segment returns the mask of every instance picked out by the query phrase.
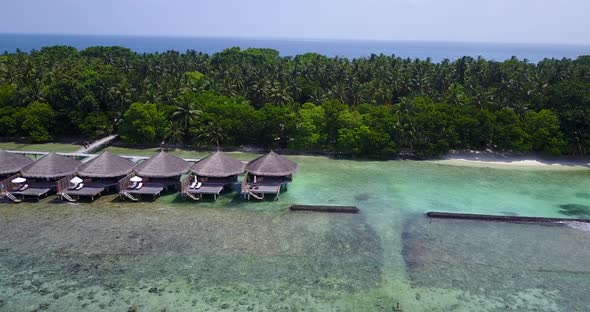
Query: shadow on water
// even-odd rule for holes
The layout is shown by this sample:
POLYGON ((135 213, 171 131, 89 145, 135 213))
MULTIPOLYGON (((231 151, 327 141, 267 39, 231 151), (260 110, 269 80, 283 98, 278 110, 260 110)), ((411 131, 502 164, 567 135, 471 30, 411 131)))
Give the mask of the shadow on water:
POLYGON ((585 218, 590 217, 590 206, 579 204, 561 204, 563 205, 559 205, 560 211, 558 212, 564 215, 574 217, 585 218))
POLYGON ((355 194, 354 199, 357 201, 366 201, 370 199, 370 194, 366 193, 360 193, 356 195, 355 194))
POLYGON ((577 192, 576 194, 575 192, 575 196, 578 198, 585 199, 590 199, 590 193, 581 192, 577 192))

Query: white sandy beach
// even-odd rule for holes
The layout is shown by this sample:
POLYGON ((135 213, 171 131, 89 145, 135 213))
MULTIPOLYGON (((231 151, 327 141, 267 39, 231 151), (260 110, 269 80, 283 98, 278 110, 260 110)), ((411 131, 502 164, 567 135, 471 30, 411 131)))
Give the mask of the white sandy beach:
POLYGON ((438 164, 463 166, 498 168, 521 169, 542 169, 573 170, 590 169, 590 160, 586 159, 582 160, 578 160, 570 158, 549 158, 532 155, 514 155, 491 152, 492 151, 475 151, 468 150, 464 151, 453 151, 440 160, 432 161, 438 164))

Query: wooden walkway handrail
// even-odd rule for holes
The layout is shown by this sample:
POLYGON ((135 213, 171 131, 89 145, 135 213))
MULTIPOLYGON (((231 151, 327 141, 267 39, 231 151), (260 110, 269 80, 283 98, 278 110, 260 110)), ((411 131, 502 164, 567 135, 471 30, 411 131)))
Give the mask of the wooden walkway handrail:
POLYGON ((69 175, 71 176, 67 176, 60 179, 56 182, 57 194, 60 195, 69 187, 69 184, 73 176, 69 175))
POLYGON ((130 184, 130 180, 132 176, 133 178, 133 173, 131 173, 126 176, 120 179, 117 183, 117 192, 120 194, 127 189, 127 188, 130 184))
POLYGON ((12 180, 20 176, 20 174, 15 174, 1 181, 0 182, 0 191, 3 191, 8 193, 15 188, 15 184, 11 182, 13 181, 12 180))
POLYGON ((88 148, 82 147, 76 152, 81 153, 87 153, 92 152, 95 150, 99 149, 99 148, 109 144, 109 143, 114 140, 119 136, 116 134, 107 136, 96 141, 95 141, 88 146, 88 148))
POLYGON ((248 173, 246 172, 243 177, 241 183, 241 192, 242 194, 250 192, 249 191, 249 186, 247 181, 248 179, 248 173))
POLYGON ((189 174, 182 179, 181 178, 180 188, 180 192, 183 194, 187 193, 186 192, 187 187, 190 185, 191 181, 191 180, 193 176, 192 174, 189 174))
MULTIPOLYGON (((69 157, 80 158, 85 158, 83 162, 87 161, 93 158, 98 156, 100 154, 94 154, 74 152, 55 152, 57 154, 69 157)), ((42 156, 49 154, 49 152, 41 151, 35 151, 13 150, 6 150, 6 152, 17 154, 25 155, 42 156)), ((150 158, 149 156, 124 155, 123 155, 118 155, 118 156, 129 159, 135 162, 142 160, 146 160, 150 158)), ((191 162, 196 162, 202 159, 200 158, 181 158, 186 161, 191 162)))

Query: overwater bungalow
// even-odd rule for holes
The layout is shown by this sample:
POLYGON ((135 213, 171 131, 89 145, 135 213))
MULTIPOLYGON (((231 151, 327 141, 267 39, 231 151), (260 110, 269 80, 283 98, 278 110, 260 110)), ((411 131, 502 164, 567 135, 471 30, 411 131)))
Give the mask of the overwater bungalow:
POLYGON ((201 200, 204 195, 213 195, 215 200, 227 186, 230 186, 237 182, 238 176, 244 172, 246 164, 239 160, 233 158, 219 151, 218 151, 195 163, 190 169, 190 174, 182 181, 181 188, 183 196, 186 196, 195 200, 201 200))
POLYGON ((246 174, 243 179, 242 183, 241 192, 245 198, 249 199, 252 197, 258 199, 263 199, 266 193, 275 195, 275 200, 278 200, 280 192, 287 189, 287 184, 293 180, 293 174, 298 170, 298 165, 294 162, 271 151, 271 152, 253 160, 248 163, 245 168, 246 174))
POLYGON ((85 197, 93 200, 104 192, 108 192, 116 190, 117 182, 122 178, 128 175, 132 172, 136 165, 133 161, 111 153, 107 151, 79 166, 77 170, 77 177, 63 181, 65 187, 62 189, 60 194, 67 200, 72 201, 74 197, 78 199, 85 197))
POLYGON ((57 191, 57 181, 65 177, 72 176, 80 165, 80 161, 61 155, 52 152, 23 167, 20 174, 24 181, 20 182, 20 188, 16 189, 12 184, 12 191, 8 191, 14 196, 23 198, 31 197, 39 200, 41 196, 45 196, 52 192, 57 191))
POLYGON ((136 200, 143 195, 151 195, 154 199, 164 191, 171 189, 177 189, 180 184, 180 176, 188 172, 191 165, 190 163, 178 157, 164 152, 159 153, 144 161, 135 168, 133 173, 120 180, 118 183, 119 194, 123 197, 136 200))
POLYGON ((17 190, 25 187, 23 184, 15 183, 23 180, 26 181, 26 179, 20 177, 20 172, 23 167, 31 163, 33 160, 25 156, 18 154, 10 153, 0 149, 0 195, 4 195, 13 200, 14 201, 20 201, 9 192, 12 190, 17 190))
POLYGON ((31 163, 33 160, 25 156, 18 154, 14 153, 10 153, 4 150, 0 150, 0 181, 8 178, 20 172, 23 167, 31 163))

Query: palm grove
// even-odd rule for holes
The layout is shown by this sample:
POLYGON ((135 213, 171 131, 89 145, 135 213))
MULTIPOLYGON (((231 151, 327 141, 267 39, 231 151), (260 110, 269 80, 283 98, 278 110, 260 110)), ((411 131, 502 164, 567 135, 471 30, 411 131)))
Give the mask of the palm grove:
POLYGON ((499 62, 466 57, 453 61, 435 62, 379 55, 356 59, 330 58, 312 53, 291 57, 281 57, 276 50, 231 48, 213 55, 202 54, 195 51, 140 54, 118 47, 92 47, 81 51, 65 46, 53 46, 29 53, 6 53, 0 57, 0 135, 4 137, 27 137, 38 143, 78 134, 90 139, 116 132, 129 144, 149 145, 162 142, 202 146, 220 145, 229 146, 249 145, 270 148, 286 148, 309 152, 324 151, 346 156, 385 158, 404 153, 422 157, 441 155, 452 149, 467 149, 585 155, 590 147, 590 57, 557 60, 547 59, 535 64, 515 59, 499 62))

